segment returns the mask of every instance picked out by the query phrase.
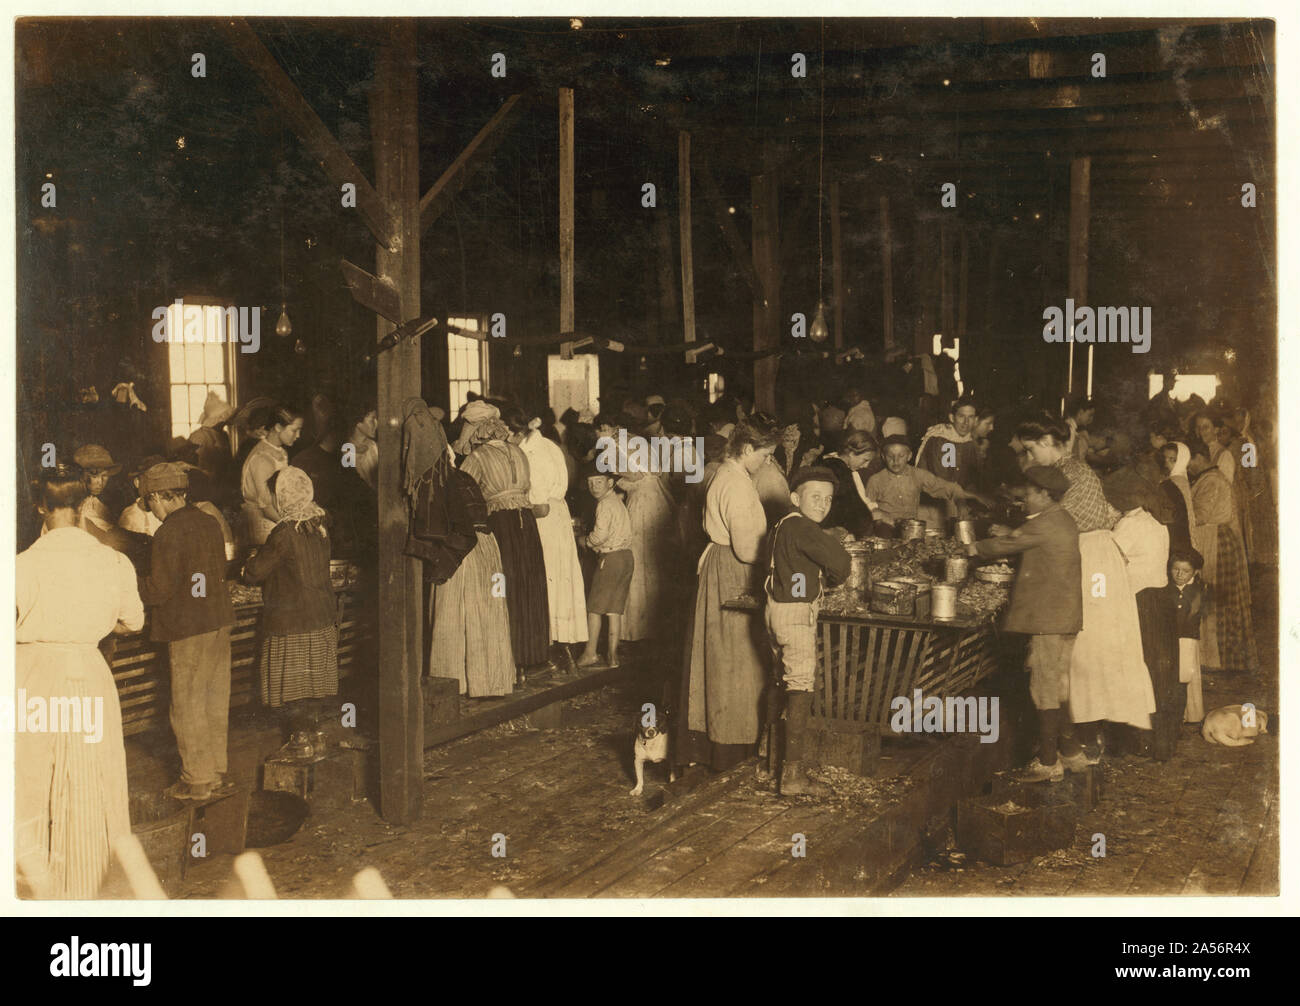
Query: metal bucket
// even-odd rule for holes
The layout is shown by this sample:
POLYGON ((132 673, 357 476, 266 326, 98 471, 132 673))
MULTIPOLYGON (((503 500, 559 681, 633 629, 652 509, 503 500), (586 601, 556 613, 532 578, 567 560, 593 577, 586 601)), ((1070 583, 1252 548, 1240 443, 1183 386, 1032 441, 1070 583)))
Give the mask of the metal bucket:
POLYGON ((945 580, 951 583, 960 583, 966 579, 969 569, 969 563, 967 558, 962 556, 948 556, 945 562, 945 580))
POLYGON ((957 587, 953 584, 936 584, 931 587, 931 599, 932 603, 931 616, 935 619, 950 619, 956 617, 956 609, 957 587))
POLYGON ((918 519, 905 519, 900 524, 900 537, 903 541, 920 540, 924 539, 926 527, 926 522, 918 519))

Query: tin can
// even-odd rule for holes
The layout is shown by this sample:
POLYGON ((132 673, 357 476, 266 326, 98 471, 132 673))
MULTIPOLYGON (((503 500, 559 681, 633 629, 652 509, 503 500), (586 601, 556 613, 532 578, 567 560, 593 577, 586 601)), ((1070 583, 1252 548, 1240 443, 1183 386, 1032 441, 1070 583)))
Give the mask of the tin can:
POLYGON ((948 556, 945 563, 945 580, 951 583, 958 583, 964 581, 967 577, 969 565, 967 558, 962 556, 948 556))
POLYGON ((917 540, 923 540, 926 528, 926 522, 918 519, 906 519, 901 522, 900 528, 902 540, 906 541, 917 540))
POLYGON ((956 616, 956 605, 957 587, 953 584, 934 584, 931 589, 931 598, 932 602, 931 617, 935 619, 950 619, 956 616))

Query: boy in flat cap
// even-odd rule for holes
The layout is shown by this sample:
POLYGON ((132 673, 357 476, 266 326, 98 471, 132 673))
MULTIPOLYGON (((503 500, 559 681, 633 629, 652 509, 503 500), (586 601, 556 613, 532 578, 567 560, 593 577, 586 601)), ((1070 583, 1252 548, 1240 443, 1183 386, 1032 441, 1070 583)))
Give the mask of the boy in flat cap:
POLYGON ((111 477, 119 472, 122 466, 114 462, 108 450, 98 444, 87 444, 77 449, 74 455, 74 461, 84 472, 87 494, 79 512, 79 525, 84 529, 87 523, 93 524, 101 531, 106 532, 115 526, 112 517, 102 498, 111 477))
POLYGON ((968 554, 988 559, 1022 554, 1003 630, 1030 635, 1027 666, 1030 676, 1030 693, 1039 717, 1039 752, 1019 775, 1024 782, 1062 781, 1065 767, 1081 772, 1089 763, 1074 735, 1068 718, 1069 672, 1075 637, 1083 627, 1082 580, 1077 524, 1060 503, 1070 485, 1065 475, 1054 467, 1034 466, 1024 472, 1027 484, 1024 497, 1028 520, 1018 530, 968 545, 968 554))
POLYGON ((851 559, 838 540, 819 526, 829 513, 838 481, 830 469, 823 467, 804 467, 795 472, 790 481, 790 500, 796 510, 782 517, 770 534, 768 576, 765 585, 767 626, 772 647, 781 671, 786 693, 785 753, 778 786, 781 795, 827 795, 828 787, 808 777, 802 763, 816 667, 816 631, 823 579, 834 585, 847 579, 851 559))
POLYGON ((181 779, 169 792, 180 799, 204 800, 223 785, 227 766, 227 737, 230 685, 230 637, 234 614, 225 580, 226 556, 222 530, 213 518, 187 501, 188 477, 185 467, 174 462, 154 465, 140 475, 139 492, 149 509, 161 523, 153 537, 150 574, 140 580, 141 598, 150 610, 151 640, 168 643, 171 672, 171 721, 182 763, 181 779))
POLYGON ((922 491, 933 497, 951 500, 971 499, 991 507, 991 501, 979 493, 967 490, 955 482, 941 479, 929 472, 911 465, 912 450, 905 436, 894 435, 885 438, 882 445, 885 470, 872 475, 866 484, 865 491, 875 519, 894 528, 901 520, 917 518, 922 491))

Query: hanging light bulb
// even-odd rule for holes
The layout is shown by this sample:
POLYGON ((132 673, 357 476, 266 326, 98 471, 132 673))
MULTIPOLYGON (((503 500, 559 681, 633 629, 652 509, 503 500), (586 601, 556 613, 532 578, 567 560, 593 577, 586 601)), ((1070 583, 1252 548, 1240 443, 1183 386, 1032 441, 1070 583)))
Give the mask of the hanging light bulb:
POLYGON ((522 351, 521 346, 517 345, 513 348, 513 355, 516 359, 522 357, 522 351))
POLYGON ((275 329, 277 336, 287 338, 293 331, 291 322, 287 313, 287 306, 282 303, 282 311, 275 329))
POLYGON ((647 358, 643 355, 639 357, 638 369, 641 371, 647 371, 647 358))
POLYGON ((295 342, 294 348, 294 352, 299 355, 305 355, 307 351, 307 348, 305 343, 300 336, 295 342))
POLYGON ((812 340, 817 343, 823 343, 829 336, 829 330, 825 319, 824 306, 820 301, 816 313, 808 334, 812 340))

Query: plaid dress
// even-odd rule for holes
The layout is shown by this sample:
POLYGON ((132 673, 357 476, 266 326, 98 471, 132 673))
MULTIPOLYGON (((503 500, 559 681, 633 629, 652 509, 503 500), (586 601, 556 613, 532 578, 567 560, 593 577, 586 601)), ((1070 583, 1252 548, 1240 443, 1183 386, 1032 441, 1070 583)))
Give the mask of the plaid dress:
POLYGON ((1192 532, 1193 543, 1204 559, 1202 578, 1211 588, 1209 609, 1204 616, 1201 645, 1203 667, 1252 671, 1260 667, 1253 626, 1249 572, 1242 540, 1235 523, 1233 490, 1216 467, 1201 473, 1192 486, 1194 513, 1192 532))

